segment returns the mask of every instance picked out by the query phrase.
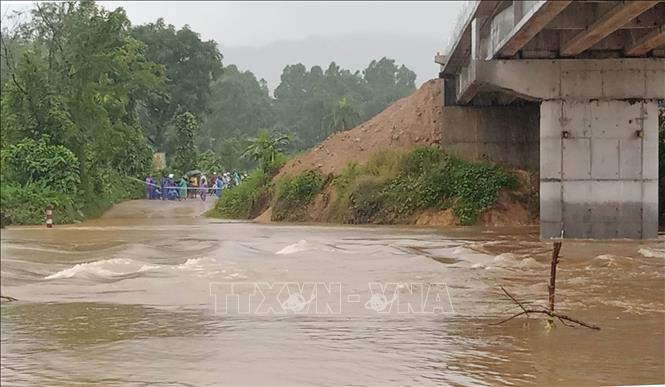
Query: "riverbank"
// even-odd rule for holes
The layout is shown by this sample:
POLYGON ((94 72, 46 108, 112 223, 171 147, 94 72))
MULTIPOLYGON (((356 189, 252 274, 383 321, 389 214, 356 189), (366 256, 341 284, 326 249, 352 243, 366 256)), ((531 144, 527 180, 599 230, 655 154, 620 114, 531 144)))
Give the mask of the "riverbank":
POLYGON ((50 190, 35 186, 15 186, 3 185, 0 203, 0 211, 2 215, 2 227, 10 225, 36 225, 45 223, 45 210, 50 203, 54 208, 55 223, 64 224, 72 224, 101 217, 109 210, 119 203, 140 198, 144 193, 140 186, 129 188, 114 189, 108 190, 108 194, 85 199, 80 195, 71 195, 50 190))
POLYGON ((260 172, 254 174, 240 187, 224 192, 216 207, 209 215, 214 217, 248 219, 261 223, 277 221, 355 224, 412 224, 429 226, 475 225, 502 226, 529 225, 537 223, 538 213, 538 175, 524 171, 503 169, 498 167, 471 163, 449 155, 437 148, 419 148, 412 151, 388 150, 374 153, 364 165, 351 161, 339 175, 329 173, 325 175, 316 169, 308 169, 296 175, 277 176, 271 179, 260 172))
POLYGON ((473 163, 448 155, 440 146, 442 113, 440 80, 430 80, 410 96, 399 100, 371 119, 350 130, 335 133, 313 149, 290 160, 272 177, 258 170, 238 189, 226 192, 210 215, 214 217, 245 219, 253 219, 258 222, 281 221, 363 224, 412 224, 438 226, 482 224, 496 226, 536 224, 538 219, 538 175, 534 172, 473 163))
MULTIPOLYGON (((112 205, 102 213, 95 217, 86 219, 80 222, 65 222, 58 212, 54 210, 54 220, 55 228, 77 227, 82 225, 94 227, 99 226, 106 227, 121 224, 163 225, 168 224, 193 224, 201 221, 205 222, 205 214, 215 207, 216 201, 215 196, 210 196, 205 202, 198 199, 180 201, 133 199, 125 200, 112 205)), ((19 225, 15 224, 8 227, 12 229, 30 225, 19 225)))

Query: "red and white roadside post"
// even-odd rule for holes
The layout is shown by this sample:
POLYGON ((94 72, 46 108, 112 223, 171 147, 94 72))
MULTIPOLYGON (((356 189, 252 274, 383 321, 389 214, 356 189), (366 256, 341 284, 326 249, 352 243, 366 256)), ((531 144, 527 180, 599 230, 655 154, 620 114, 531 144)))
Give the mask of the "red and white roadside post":
POLYGON ((49 228, 53 228, 53 206, 54 205, 50 204, 47 206, 46 213, 46 227, 49 228))

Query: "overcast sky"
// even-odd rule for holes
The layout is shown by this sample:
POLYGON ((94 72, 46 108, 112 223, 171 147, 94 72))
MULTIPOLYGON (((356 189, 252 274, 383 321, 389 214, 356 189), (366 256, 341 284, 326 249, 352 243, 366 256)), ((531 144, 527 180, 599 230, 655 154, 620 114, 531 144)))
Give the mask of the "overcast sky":
MULTIPOLYGON (((188 24, 205 38, 214 39, 224 45, 243 45, 258 46, 280 40, 299 39, 314 35, 332 36, 359 32, 386 33, 414 36, 435 37, 446 41, 463 2, 445 1, 407 2, 391 1, 297 2, 255 1, 247 2, 181 1, 98 1, 107 8, 124 7, 134 25, 153 21, 162 16, 167 22, 179 27, 188 24)), ((26 9, 26 2, 2 1, 3 14, 7 8, 26 9)))
MULTIPOLYGON (((411 67, 418 73, 421 82, 436 75, 436 69, 424 66, 433 66, 433 57, 437 50, 443 50, 447 44, 464 2, 444 1, 439 2, 361 1, 326 2, 272 2, 156 1, 97 1, 108 9, 123 7, 133 24, 153 22, 160 17, 179 28, 187 24, 205 39, 213 39, 226 48, 239 46, 260 47, 282 41, 297 41, 315 37, 328 37, 358 35, 360 40, 369 34, 390 36, 411 37, 414 43, 421 37, 423 49, 416 54, 408 45, 409 39, 404 39, 386 55, 392 56, 400 63, 412 63, 411 67)), ((237 57, 233 50, 222 51, 225 56, 225 64, 236 62, 251 70, 267 72, 262 68, 253 65, 248 57, 237 57)), ((362 47, 362 41, 352 48, 357 51, 358 63, 368 63, 370 59, 364 51, 371 51, 371 47, 362 47)), ((25 9, 29 6, 24 2, 2 1, 3 14, 9 9, 25 9)), ((344 65, 345 59, 340 57, 348 54, 331 52, 330 59, 344 65)), ((273 71, 278 74, 286 63, 278 60, 273 71)), ((260 77, 275 78, 269 74, 256 74, 260 77)), ((315 63, 307 63, 306 54, 302 62, 310 66, 315 63)), ((359 66, 347 59, 348 66, 359 66)), ((329 60, 318 55, 321 61, 329 60)), ((328 63, 316 63, 324 66, 328 63)))
POLYGON ((161 16, 168 22, 178 27, 187 24, 207 38, 214 39, 224 45, 230 46, 245 45, 258 46, 280 40, 300 39, 314 35, 332 36, 360 32, 386 33, 430 37, 438 36, 443 41, 448 34, 462 3, 448 1, 436 2, 307 2, 223 2, 201 1, 142 2, 100 1, 99 3, 110 8, 120 6, 124 7, 133 23, 143 23, 152 21, 161 16))

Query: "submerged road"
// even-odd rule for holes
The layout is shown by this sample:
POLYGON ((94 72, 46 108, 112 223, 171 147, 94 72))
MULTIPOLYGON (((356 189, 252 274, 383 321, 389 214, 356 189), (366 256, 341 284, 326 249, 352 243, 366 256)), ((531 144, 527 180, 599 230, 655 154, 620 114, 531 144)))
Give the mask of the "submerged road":
POLYGON ((154 385, 327 385, 556 384, 575 385, 664 383, 665 281, 665 247, 663 242, 564 242, 558 274, 557 309, 563 313, 600 325, 601 331, 561 326, 547 330, 541 320, 519 318, 500 326, 488 325, 519 311, 498 289, 502 285, 524 302, 546 305, 551 245, 538 240, 536 228, 502 229, 460 228, 442 229, 265 224, 207 219, 201 216, 213 203, 192 202, 133 201, 121 204, 99 219, 76 225, 57 225, 51 230, 41 227, 18 227, 1 230, 1 291, 20 300, 1 304, 1 384, 6 385, 135 386, 154 385))

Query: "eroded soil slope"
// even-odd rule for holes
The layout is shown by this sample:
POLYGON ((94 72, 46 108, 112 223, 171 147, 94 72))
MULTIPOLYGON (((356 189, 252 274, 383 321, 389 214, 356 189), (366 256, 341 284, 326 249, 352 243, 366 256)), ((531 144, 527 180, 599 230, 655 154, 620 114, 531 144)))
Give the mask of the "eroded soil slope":
POLYGON ((442 110, 440 82, 434 79, 425 83, 414 93, 397 101, 368 121, 348 131, 335 133, 309 152, 291 160, 282 168, 276 179, 286 175, 296 175, 308 169, 318 169, 324 174, 331 173, 335 175, 339 175, 348 161, 366 162, 371 154, 382 149, 393 147, 407 149, 440 143, 440 122, 442 110))

